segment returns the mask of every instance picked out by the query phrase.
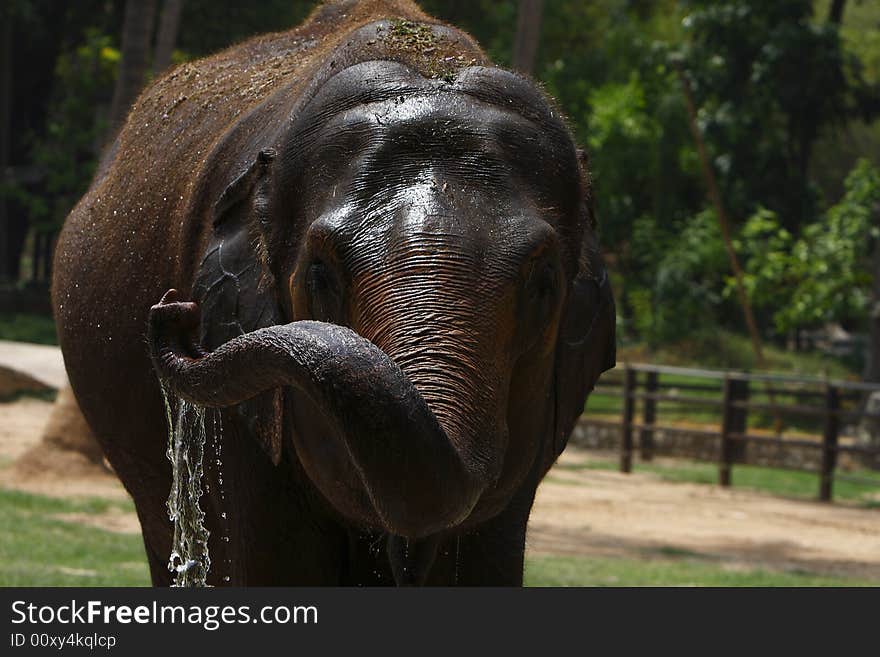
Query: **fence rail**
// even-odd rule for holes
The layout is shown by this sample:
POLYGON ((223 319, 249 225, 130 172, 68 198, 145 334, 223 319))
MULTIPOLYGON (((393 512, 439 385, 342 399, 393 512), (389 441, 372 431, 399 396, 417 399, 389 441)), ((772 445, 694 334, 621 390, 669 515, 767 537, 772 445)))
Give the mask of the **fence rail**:
POLYGON ((720 440, 718 455, 719 485, 731 486, 733 466, 744 461, 746 447, 749 443, 820 450, 820 466, 817 473, 819 479, 818 498, 824 501, 832 500, 835 475, 839 454, 848 453, 869 457, 880 463, 880 448, 875 444, 841 444, 842 422, 872 420, 880 427, 880 413, 866 412, 863 407, 866 394, 880 391, 880 384, 781 375, 709 370, 645 364, 628 364, 618 369, 620 378, 606 375, 592 394, 622 399, 620 430, 620 471, 631 473, 637 438, 640 458, 649 462, 656 452, 656 433, 661 432, 686 434, 704 439, 720 440), (717 428, 669 425, 658 423, 660 405, 717 411, 717 428), (749 422, 758 412, 773 417, 776 435, 759 435, 749 430, 749 422), (782 435, 783 419, 799 419, 802 438, 787 438, 782 435), (642 417, 636 418, 639 404, 642 417))

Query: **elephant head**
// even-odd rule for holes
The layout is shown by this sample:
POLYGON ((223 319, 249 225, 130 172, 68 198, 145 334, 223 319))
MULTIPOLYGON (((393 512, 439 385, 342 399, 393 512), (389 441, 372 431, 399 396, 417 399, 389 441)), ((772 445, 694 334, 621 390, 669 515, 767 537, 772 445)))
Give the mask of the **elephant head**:
POLYGON ((276 462, 283 447, 282 427, 289 427, 296 456, 322 495, 349 521, 414 539, 480 522, 497 514, 527 479, 538 480, 560 452, 599 373, 614 364, 614 304, 598 248, 587 174, 570 133, 553 104, 530 82, 497 68, 465 67, 452 80, 427 78, 398 62, 372 61, 355 64, 334 75, 291 113, 289 121, 215 201, 212 228, 190 303, 171 293, 151 310, 149 331, 154 367, 178 395, 204 406, 238 406, 239 414, 276 462))

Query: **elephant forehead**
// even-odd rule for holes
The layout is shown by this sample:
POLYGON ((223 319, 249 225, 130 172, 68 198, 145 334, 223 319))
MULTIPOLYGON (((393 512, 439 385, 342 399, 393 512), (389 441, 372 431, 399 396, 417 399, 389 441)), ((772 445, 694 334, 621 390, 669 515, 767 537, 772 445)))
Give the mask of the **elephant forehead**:
POLYGON ((542 162, 563 159, 566 154, 557 145, 543 138, 540 126, 513 111, 487 104, 463 93, 440 91, 398 97, 351 108, 330 120, 316 137, 314 148, 324 155, 348 158, 351 163, 382 171, 418 168, 429 162, 446 163, 453 172, 461 168, 463 174, 516 169, 518 163, 529 162, 529 171, 536 173, 542 162))
POLYGON ((416 68, 401 61, 383 60, 367 60, 343 68, 317 88, 293 118, 296 125, 292 135, 294 143, 299 143, 329 121, 350 110, 387 101, 400 105, 410 98, 429 97, 429 104, 439 103, 443 97, 463 97, 516 114, 540 126, 546 140, 556 142, 557 147, 570 145, 571 138, 561 114, 550 99, 546 96, 529 80, 500 68, 481 66, 466 66, 443 76, 427 76, 416 68))
MULTIPOLYGON (((428 77, 400 61, 365 61, 345 68, 325 82, 294 119, 285 149, 290 159, 301 162, 300 171, 313 181, 315 172, 325 179, 350 173, 353 167, 404 177, 430 159, 445 164, 451 173, 486 177, 485 183, 497 183, 516 174, 528 184, 540 180, 544 191, 563 192, 577 186, 579 175, 574 143, 559 113, 532 82, 502 69, 474 66, 459 69, 451 79, 428 77)), ((543 194, 545 205, 554 194, 543 194)))
POLYGON ((360 105, 337 114, 300 152, 300 178, 295 187, 317 201, 316 205, 333 208, 341 202, 354 202, 369 213, 393 205, 447 208, 450 213, 490 209, 494 215, 507 214, 524 205, 542 208, 549 214, 558 216, 570 213, 579 204, 580 174, 571 142, 563 146, 545 138, 540 125, 518 113, 483 102, 463 93, 435 91, 360 105), (426 186, 439 188, 443 193, 426 194, 426 186))
POLYGON ((490 275, 499 281, 516 275, 526 257, 558 239, 555 229, 536 212, 512 202, 507 198, 484 193, 480 190, 461 188, 454 192, 428 171, 414 184, 397 188, 393 193, 384 195, 381 204, 370 200, 356 200, 337 207, 315 220, 309 230, 309 241, 314 251, 333 251, 352 273, 363 271, 393 271, 398 275, 457 269, 469 274, 461 279, 490 275))

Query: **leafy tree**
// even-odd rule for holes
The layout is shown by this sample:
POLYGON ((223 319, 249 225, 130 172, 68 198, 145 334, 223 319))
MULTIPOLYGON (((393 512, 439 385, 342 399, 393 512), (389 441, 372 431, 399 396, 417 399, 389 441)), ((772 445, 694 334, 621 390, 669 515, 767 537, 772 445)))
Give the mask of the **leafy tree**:
POLYGON ((632 235, 635 221, 651 208, 652 180, 657 171, 658 143, 662 128, 647 107, 645 91, 638 74, 634 72, 625 83, 608 83, 594 89, 587 97, 592 110, 589 117, 586 143, 591 153, 591 168, 595 184, 600 189, 614 192, 606 197, 600 196, 602 222, 607 243, 616 245, 628 240, 632 235))
MULTIPOLYGON (((778 215, 774 212, 760 206, 757 211, 746 221, 736 242, 737 251, 747 257, 744 275, 744 283, 751 302, 758 309, 776 311, 789 302, 791 286, 797 282, 792 279, 792 250, 795 240, 791 233, 781 225, 778 215)), ((732 293, 733 281, 729 279, 727 293, 732 293)), ((778 325, 779 330, 785 332, 785 326, 778 325)))
MULTIPOLYGON (((514 39, 518 15, 518 2, 514 0, 422 0, 419 4, 428 13, 463 29, 476 38, 494 61, 504 66, 510 66, 512 62, 514 39)), ((546 25, 542 25, 541 38, 544 43, 547 39, 546 25)), ((551 11, 556 3, 550 2, 544 11, 551 11)))
POLYGON ((29 204, 23 201, 22 194, 45 195, 47 170, 33 158, 35 141, 46 138, 50 106, 57 97, 55 74, 61 53, 71 53, 85 41, 89 29, 104 34, 114 34, 121 19, 121 0, 81 0, 76 3, 60 3, 53 0, 8 0, 3 3, 4 27, 12 33, 11 54, 11 91, 3 95, 9 109, 8 168, 3 167, 4 181, 0 186, 1 202, 8 212, 6 230, 8 257, 0 273, 13 281, 18 279, 21 257, 31 222, 29 204))
POLYGON ((180 22, 182 27, 178 36, 178 47, 191 58, 201 57, 218 51, 254 35, 288 29, 296 25, 318 4, 318 0, 264 0, 248 3, 225 0, 186 0, 182 8, 180 22))
POLYGON ((29 209, 32 226, 39 230, 57 229, 77 200, 87 187, 97 161, 99 143, 108 123, 97 115, 96 108, 106 105, 113 83, 120 56, 110 37, 89 29, 82 45, 70 52, 63 52, 56 61, 55 84, 44 133, 31 141, 31 161, 44 172, 43 182, 36 193, 20 186, 14 190, 15 195, 29 209))
POLYGON ((150 55, 150 47, 153 30, 156 0, 127 0, 125 10, 121 41, 121 57, 109 114, 110 129, 107 141, 111 141, 122 126, 132 104, 140 92, 144 84, 150 55))
POLYGON ((716 156, 716 167, 725 183, 724 196, 733 216, 748 216, 760 204, 777 213, 790 231, 815 218, 820 206, 819 192, 808 177, 813 147, 823 129, 843 123, 853 116, 874 113, 874 90, 863 80, 858 60, 844 51, 835 25, 813 23, 813 0, 690 0, 691 10, 684 23, 689 38, 681 51, 695 87, 703 129, 716 156))
POLYGON ((793 249, 793 268, 799 283, 792 293, 791 302, 777 313, 781 327, 803 326, 831 320, 836 320, 851 325, 863 322, 867 315, 871 281, 868 264, 871 243, 880 237, 880 225, 876 222, 880 205, 880 171, 866 160, 861 160, 846 181, 847 192, 841 201, 829 209, 824 220, 808 225, 793 249))
POLYGON ((624 283, 616 288, 619 311, 624 319, 621 334, 632 338, 649 335, 657 310, 654 299, 657 270, 666 248, 688 219, 701 211, 704 195, 699 185, 695 155, 689 136, 682 97, 658 41, 681 39, 680 12, 676 2, 636 3, 602 0, 594 3, 556 2, 547 4, 539 75, 561 104, 573 123, 579 142, 588 149, 603 243, 624 283))
POLYGON ((805 227, 800 238, 796 239, 783 227, 775 213, 763 210, 752 216, 743 228, 741 247, 748 254, 747 279, 752 298, 757 305, 773 309, 773 321, 780 332, 819 325, 831 321, 838 321, 851 327, 863 325, 869 314, 873 278, 869 267, 873 246, 880 237, 880 170, 866 160, 861 160, 846 179, 846 195, 821 218, 805 227))
POLYGON ((706 210, 692 218, 660 257, 654 290, 654 320, 649 338, 653 343, 672 342, 717 324, 716 310, 725 302, 724 284, 729 271, 728 261, 717 219, 712 211, 706 210))

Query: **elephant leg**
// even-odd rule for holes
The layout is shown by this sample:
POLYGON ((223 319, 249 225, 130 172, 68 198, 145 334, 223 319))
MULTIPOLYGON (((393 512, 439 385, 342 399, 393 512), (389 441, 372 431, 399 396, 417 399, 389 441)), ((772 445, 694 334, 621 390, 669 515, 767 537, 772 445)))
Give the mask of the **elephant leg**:
POLYGON ((172 526, 168 518, 164 500, 160 495, 147 494, 133 496, 138 519, 141 526, 142 537, 153 586, 170 586, 172 582, 172 574, 168 569, 168 563, 171 550, 172 536, 172 526))
POLYGON ((149 543, 145 534, 144 539, 144 544, 149 566, 152 585, 158 587, 169 587, 172 583, 172 574, 168 567, 168 554, 160 548, 149 543))
POLYGON ((522 586, 526 528, 536 489, 533 484, 526 484, 517 493, 506 508, 500 514, 459 537, 447 541, 439 552, 436 564, 427 583, 431 585, 475 586, 522 586))

